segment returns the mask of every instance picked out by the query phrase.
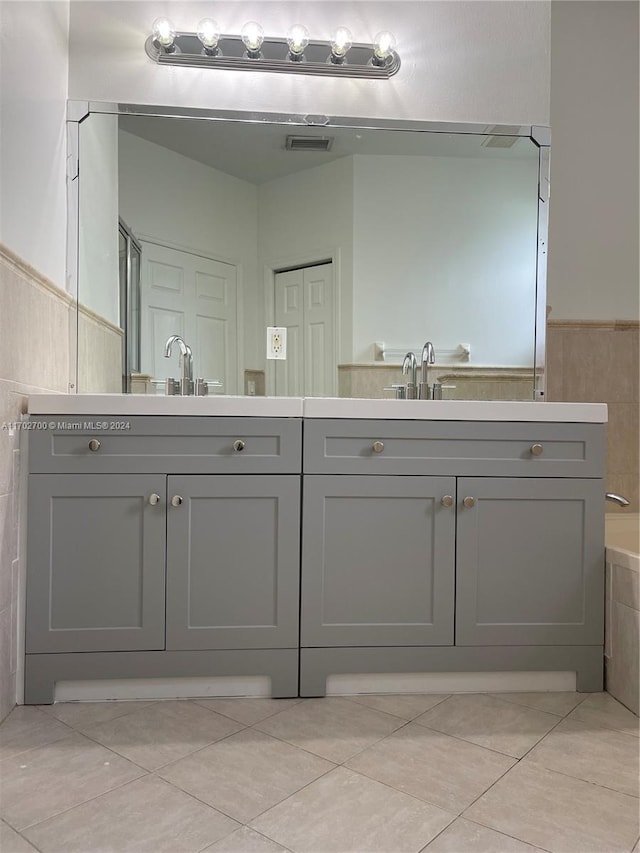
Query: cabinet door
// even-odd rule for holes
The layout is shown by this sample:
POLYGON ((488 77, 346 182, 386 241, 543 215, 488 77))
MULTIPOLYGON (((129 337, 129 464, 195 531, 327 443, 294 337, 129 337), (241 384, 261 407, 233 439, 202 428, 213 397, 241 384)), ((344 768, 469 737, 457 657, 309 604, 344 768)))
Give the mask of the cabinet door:
POLYGON ((603 482, 597 479, 461 478, 458 482, 458 525, 456 599, 456 645, 564 645, 599 644, 603 642, 604 532, 603 482), (463 505, 464 497, 471 497, 476 502, 470 508, 463 505))
POLYGON ((301 637, 303 646, 361 646, 450 645, 453 641, 455 501, 455 478, 433 477, 336 476, 304 476, 301 637), (446 494, 454 497, 454 505, 448 508, 440 502, 446 494))
POLYGON ((165 513, 166 478, 161 475, 74 475, 30 475, 29 481, 26 651, 31 653, 139 650, 162 650, 164 646, 165 513), (161 497, 157 504, 148 503, 152 493, 161 497))
POLYGON ((299 575, 300 477, 292 475, 274 476, 176 476, 169 476, 169 501, 178 496, 183 500, 178 506, 169 505, 167 526, 167 649, 237 649, 294 648, 298 646, 299 575))

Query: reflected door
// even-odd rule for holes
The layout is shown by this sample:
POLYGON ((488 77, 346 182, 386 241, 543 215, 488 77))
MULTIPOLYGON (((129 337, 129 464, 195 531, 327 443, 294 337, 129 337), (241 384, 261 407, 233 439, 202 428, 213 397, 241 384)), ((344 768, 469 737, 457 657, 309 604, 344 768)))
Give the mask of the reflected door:
POLYGON ((275 278, 275 326, 287 328, 287 360, 275 361, 276 381, 276 394, 287 396, 335 396, 337 382, 334 349, 334 291, 332 262, 276 273, 275 278))
POLYGON ((237 349, 237 268, 233 265, 148 242, 143 242, 141 292, 144 323, 142 335, 142 372, 163 380, 169 376, 179 377, 176 352, 169 360, 164 357, 164 345, 170 335, 179 334, 192 349, 194 357, 194 378, 201 377, 207 380, 218 380, 223 384, 217 392, 227 394, 237 394, 238 361, 237 349))

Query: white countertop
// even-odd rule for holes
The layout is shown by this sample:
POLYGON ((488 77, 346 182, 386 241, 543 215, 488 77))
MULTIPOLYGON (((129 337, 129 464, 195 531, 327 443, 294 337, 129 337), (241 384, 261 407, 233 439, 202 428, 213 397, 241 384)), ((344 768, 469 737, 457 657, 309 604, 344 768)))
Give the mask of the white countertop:
POLYGON ((403 419, 408 420, 505 421, 603 423, 607 421, 607 405, 602 403, 524 402, 444 400, 440 401, 423 401, 384 399, 263 397, 213 395, 204 397, 109 394, 38 394, 29 396, 28 411, 30 415, 175 415, 336 418, 403 419))
POLYGON ((480 401, 448 400, 429 401, 417 400, 326 398, 304 398, 304 417, 326 418, 421 419, 466 421, 470 420, 487 421, 575 422, 607 422, 607 405, 599 403, 560 403, 524 401, 480 401))
POLYGON ((303 417, 303 399, 294 397, 266 397, 214 395, 201 397, 127 394, 43 394, 30 396, 28 402, 28 413, 34 415, 58 414, 63 415, 112 415, 116 416, 137 415, 230 416, 275 417, 303 417))

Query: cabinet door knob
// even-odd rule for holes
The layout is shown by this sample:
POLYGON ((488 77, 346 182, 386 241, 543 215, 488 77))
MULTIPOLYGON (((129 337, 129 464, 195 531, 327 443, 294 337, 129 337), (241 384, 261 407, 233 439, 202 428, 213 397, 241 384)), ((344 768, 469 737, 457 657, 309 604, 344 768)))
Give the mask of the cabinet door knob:
POLYGON ((453 504, 453 497, 450 495, 444 495, 441 500, 441 504, 446 507, 451 507, 453 504))
POLYGON ((475 505, 476 501, 474 497, 468 496, 463 499, 463 504, 465 508, 471 508, 475 505))
POLYGON ((182 497, 178 495, 174 495, 171 499, 171 503, 173 507, 177 507, 181 506, 183 502, 183 498, 182 497))
POLYGON ((531 446, 530 451, 532 455, 537 456, 542 455, 544 450, 543 445, 539 443, 536 443, 531 446))
POLYGON ((384 450, 384 444, 382 441, 376 440, 378 441, 374 441, 372 445, 372 449, 374 453, 382 453, 384 450))
POLYGON ((153 506, 159 504, 161 499, 159 495, 155 493, 154 493, 149 496, 149 504, 153 506))
POLYGON ((91 439, 89 442, 88 446, 90 451, 95 452, 99 450, 101 446, 101 442, 97 439, 91 439))
POLYGON ((234 441, 233 446, 234 451, 236 452, 240 452, 244 450, 245 448, 245 443, 243 440, 237 439, 239 440, 234 441))

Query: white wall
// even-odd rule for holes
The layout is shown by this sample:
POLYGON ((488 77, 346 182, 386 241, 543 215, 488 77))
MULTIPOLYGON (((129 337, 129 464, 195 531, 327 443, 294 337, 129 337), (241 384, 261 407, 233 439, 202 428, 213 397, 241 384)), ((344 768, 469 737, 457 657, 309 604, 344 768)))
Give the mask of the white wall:
POLYGON ((264 357, 262 350, 263 339, 261 314, 262 288, 257 295, 257 189, 254 185, 209 167, 127 132, 120 131, 119 180, 120 214, 136 236, 151 237, 166 245, 202 253, 239 266, 244 297, 245 366, 251 369, 261 365, 264 357))
POLYGON ((549 2, 510 2, 407 0, 320 2, 227 2, 214 12, 224 31, 238 33, 245 20, 259 18, 268 34, 283 34, 294 20, 302 20, 318 38, 328 38, 331 29, 342 22, 350 28, 355 40, 370 41, 378 30, 388 28, 396 34, 403 67, 390 81, 345 80, 273 74, 160 67, 149 60, 143 48, 155 16, 169 14, 179 29, 193 30, 198 19, 212 14, 210 2, 125 2, 98 0, 71 4, 70 98, 180 105, 205 108, 388 117, 467 122, 548 124, 549 114, 549 2))
MULTIPOLYGON (((36 392, 64 392, 69 386, 69 303, 57 289, 65 286, 66 209, 64 120, 66 112, 68 12, 68 2, 4 2, 0 2, 0 240, 11 252, 0 249, 0 423, 15 423, 26 410, 27 395, 36 392), (16 256, 20 257, 31 266, 23 266, 16 256)), ((20 590, 24 589, 25 562, 19 548, 25 521, 21 516, 22 497, 19 472, 25 468, 20 459, 19 431, 0 431, 0 721, 16 702, 16 682, 22 669, 23 627, 20 590)))
POLYGON ((638 35, 638 2, 571 2, 552 3, 551 56, 551 114, 552 136, 548 301, 552 308, 551 319, 639 319, 638 250, 638 134, 639 112, 638 35))
POLYGON ((340 329, 335 331, 339 336, 339 361, 350 361, 352 357, 353 197, 353 157, 344 157, 329 163, 262 184, 259 188, 259 214, 258 247, 259 269, 263 270, 265 265, 278 268, 327 259, 333 252, 338 260, 334 274, 339 286, 340 329))
POLYGON ((484 365, 523 365, 532 364, 537 224, 537 155, 527 159, 500 159, 368 156, 356 155, 263 184, 259 188, 259 270, 265 265, 282 267, 314 259, 319 260, 338 248, 340 255, 341 304, 341 363, 373 361, 373 343, 381 340, 394 347, 414 347, 430 337, 436 346, 451 348, 462 342, 472 343, 472 362, 484 365))
POLYGON ((119 285, 118 199, 118 119, 117 115, 93 114, 80 124, 80 144, 79 149, 81 168, 79 179, 79 193, 78 278, 79 284, 78 299, 87 307, 116 326, 120 326, 119 285))
POLYGON ((354 361, 372 361, 374 341, 382 341, 391 347, 412 348, 430 339, 436 348, 452 349, 461 342, 471 343, 471 362, 480 365, 531 365, 533 357, 536 253, 537 241, 537 156, 524 159, 494 159, 435 157, 354 156, 354 361))
POLYGON ((65 287, 66 205, 65 171, 66 165, 65 121, 67 93, 69 2, 16 2, 1 0, 0 10, 0 241, 60 287, 65 287))

